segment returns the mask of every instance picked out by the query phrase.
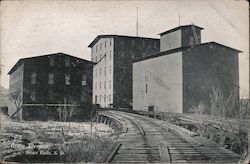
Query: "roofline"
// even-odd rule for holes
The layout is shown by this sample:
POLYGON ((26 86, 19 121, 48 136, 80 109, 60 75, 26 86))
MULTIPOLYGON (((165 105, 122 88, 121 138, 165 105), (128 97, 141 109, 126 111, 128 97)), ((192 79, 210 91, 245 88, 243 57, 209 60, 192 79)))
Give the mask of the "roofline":
POLYGON ((20 58, 25 60, 28 59, 42 57, 50 56, 59 55, 59 54, 69 56, 77 59, 82 60, 89 62, 91 62, 91 61, 84 59, 74 56, 64 53, 60 52, 56 53, 48 54, 43 55, 35 56, 24 58, 20 58))
MULTIPOLYGON (((183 28, 190 26, 192 25, 181 25, 183 26, 179 26, 169 30, 159 33, 158 35, 163 36, 161 35, 167 34, 180 29, 183 28)), ((204 28, 194 25, 192 26, 196 26, 194 27, 199 28, 201 30, 205 29, 204 28)))
POLYGON ((55 53, 43 55, 36 56, 24 58, 19 59, 16 64, 12 67, 8 73, 9 74, 10 74, 14 71, 15 71, 18 66, 18 65, 23 64, 20 62, 24 62, 26 60, 34 58, 46 57, 48 56, 61 55, 59 54, 71 57, 77 59, 87 62, 92 63, 94 62, 88 60, 73 56, 65 53, 59 52, 57 53, 55 53))
MULTIPOLYGON (((146 56, 146 57, 133 60, 133 64, 134 63, 142 61, 153 58, 162 56, 178 52, 187 50, 191 48, 192 48, 192 46, 184 46, 186 47, 181 47, 174 49, 173 49, 166 51, 156 53, 149 56, 146 56)), ((214 44, 230 49, 239 53, 243 52, 241 51, 236 49, 220 44, 216 42, 208 42, 200 44, 196 45, 193 45, 193 47, 197 47, 203 46, 209 44, 214 44)))
POLYGON ((10 70, 7 74, 9 74, 9 75, 13 73, 11 72, 13 72, 19 67, 21 67, 19 66, 23 63, 23 59, 19 59, 17 62, 10 70))
POLYGON ((120 37, 135 38, 148 39, 157 40, 161 40, 159 38, 155 38, 145 37, 129 36, 123 35, 116 35, 108 34, 106 35, 97 35, 93 41, 87 46, 89 47, 93 47, 93 46, 100 38, 104 38, 108 37, 112 38, 116 37, 120 37))

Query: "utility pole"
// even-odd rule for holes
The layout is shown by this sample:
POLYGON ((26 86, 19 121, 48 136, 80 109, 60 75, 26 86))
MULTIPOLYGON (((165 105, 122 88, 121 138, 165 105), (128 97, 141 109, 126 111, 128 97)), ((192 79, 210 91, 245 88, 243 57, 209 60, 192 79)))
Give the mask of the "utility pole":
POLYGON ((64 97, 64 121, 66 122, 67 115, 66 117, 67 113, 67 109, 66 105, 67 101, 66 102, 66 97, 64 97))
POLYGON ((179 27, 180 25, 180 10, 179 12, 179 27))
POLYGON ((136 7, 136 35, 138 38, 138 7, 136 7))

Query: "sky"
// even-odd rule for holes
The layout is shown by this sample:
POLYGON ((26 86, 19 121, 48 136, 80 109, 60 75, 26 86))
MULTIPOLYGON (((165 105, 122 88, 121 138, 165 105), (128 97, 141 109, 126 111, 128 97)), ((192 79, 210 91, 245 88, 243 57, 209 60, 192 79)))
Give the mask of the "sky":
POLYGON ((38 1, 25 0, 21 1, 1 1, 0 16, 0 34, 1 38, 0 47, 1 76, 0 80, 0 84, 6 88, 9 88, 9 81, 8 72, 20 58, 43 55, 53 53, 61 52, 89 60, 91 52, 88 46, 97 35, 106 34, 127 35, 136 36, 136 7, 139 8, 138 16, 139 22, 139 36, 148 37, 159 38, 159 33, 176 27, 180 25, 186 25, 191 23, 204 28, 201 38, 203 43, 213 41, 242 51, 244 52, 239 54, 240 80, 240 91, 241 97, 248 97, 249 89, 249 9, 248 2, 244 0, 220 0, 216 1, 212 0, 200 1, 202 0, 158 1, 65 1, 38 1))

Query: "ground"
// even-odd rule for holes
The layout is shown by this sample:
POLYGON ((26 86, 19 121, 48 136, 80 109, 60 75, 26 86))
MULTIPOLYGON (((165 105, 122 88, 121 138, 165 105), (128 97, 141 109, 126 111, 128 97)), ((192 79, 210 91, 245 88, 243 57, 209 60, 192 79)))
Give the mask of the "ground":
MULTIPOLYGON (((60 122, 50 121, 46 122, 36 121, 28 121, 30 122, 21 121, 15 122, 10 120, 8 117, 1 115, 1 137, 0 135, 2 152, 1 157, 1 161, 21 154, 29 155, 35 154, 44 155, 53 154, 64 155, 70 149, 70 145, 77 146, 73 145, 77 143, 78 149, 83 149, 78 146, 80 145, 84 147, 84 149, 89 148, 85 151, 96 151, 93 149, 98 149, 99 146, 101 147, 103 143, 108 142, 112 142, 112 137, 113 129, 104 124, 96 123, 91 124, 90 122, 60 122), (100 144, 92 146, 91 142, 99 143, 100 144), (91 125, 92 127, 92 134, 91 131, 91 125)), ((70 150, 70 153, 75 151, 77 150, 70 150)))

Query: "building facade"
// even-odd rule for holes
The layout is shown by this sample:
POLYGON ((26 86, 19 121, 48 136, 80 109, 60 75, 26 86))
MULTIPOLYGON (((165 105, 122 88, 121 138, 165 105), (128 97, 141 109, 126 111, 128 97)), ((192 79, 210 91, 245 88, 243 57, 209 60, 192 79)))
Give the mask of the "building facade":
POLYGON ((93 104, 98 104, 102 107, 112 107, 116 108, 131 107, 132 103, 132 60, 155 53, 159 52, 160 43, 158 39, 151 38, 133 37, 117 35, 98 35, 91 43, 88 47, 90 47, 92 51, 91 56, 92 60, 95 64, 93 68, 93 104))
MULTIPOLYGON (((231 91, 234 90, 235 102, 236 107, 239 100, 239 90, 238 86, 239 82, 239 76, 238 53, 241 51, 213 42, 205 43, 201 43, 200 27, 190 25, 182 26, 163 33, 161 33, 161 52, 144 58, 134 60, 133 67, 133 109, 135 110, 158 111, 180 113, 194 113, 193 108, 201 104, 207 106, 211 106, 210 96, 215 88, 220 88, 223 97, 230 97, 231 91)), ((206 111, 206 115, 210 113, 210 111, 206 111)))
POLYGON ((9 91, 11 96, 20 102, 22 108, 15 113, 16 116, 25 120, 36 119, 34 120, 57 119, 59 118, 57 110, 60 107, 68 108, 73 105, 76 105, 80 107, 88 106, 92 101, 92 69, 93 65, 92 62, 75 57, 62 53, 61 53, 47 55, 20 59, 9 72, 10 78, 10 84, 9 91), (73 104, 73 98, 75 102, 73 104))

